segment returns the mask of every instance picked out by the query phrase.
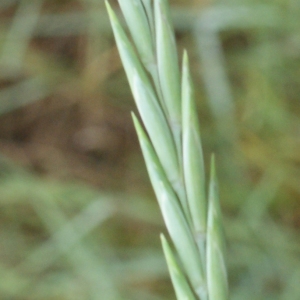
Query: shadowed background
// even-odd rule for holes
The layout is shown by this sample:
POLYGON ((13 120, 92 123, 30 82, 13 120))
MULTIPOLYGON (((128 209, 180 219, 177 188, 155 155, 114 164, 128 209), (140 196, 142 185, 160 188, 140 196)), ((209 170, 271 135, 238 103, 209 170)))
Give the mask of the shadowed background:
MULTIPOLYGON (((159 233, 165 231, 160 213, 150 185, 130 116, 135 107, 116 48, 103 0, 20 0, 1 0, 0 5, 0 277, 0 298, 5 300, 126 299, 174 299, 159 239, 159 233)), ((231 299, 259 300, 264 299, 299 299, 300 253, 300 169, 300 105, 300 5, 297 0, 251 1, 170 0, 180 57, 184 48, 188 48, 196 90, 206 162, 212 152, 216 153, 225 227, 228 243, 228 263, 231 299)), ((117 1, 110 1, 118 12, 117 1)))

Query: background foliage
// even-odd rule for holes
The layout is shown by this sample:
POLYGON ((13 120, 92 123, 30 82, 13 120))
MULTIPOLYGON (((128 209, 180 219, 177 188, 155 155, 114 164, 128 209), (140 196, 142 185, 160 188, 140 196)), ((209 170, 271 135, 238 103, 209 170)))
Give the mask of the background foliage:
MULTIPOLYGON (((130 111, 135 109, 114 42, 104 5, 101 0, 63 1, 31 0, 1 0, 0 5, 0 275, 0 299, 7 299, 115 299, 174 299, 159 240, 159 232, 165 231, 147 176, 131 120, 130 111)), ((207 1, 202 0, 178 1, 171 1, 179 51, 188 48, 195 80, 205 156, 207 162, 212 151, 216 153, 228 246, 228 259, 231 299, 298 299, 300 294, 299 280, 300 172, 299 72, 300 68, 300 6, 297 0, 257 1, 207 1)))

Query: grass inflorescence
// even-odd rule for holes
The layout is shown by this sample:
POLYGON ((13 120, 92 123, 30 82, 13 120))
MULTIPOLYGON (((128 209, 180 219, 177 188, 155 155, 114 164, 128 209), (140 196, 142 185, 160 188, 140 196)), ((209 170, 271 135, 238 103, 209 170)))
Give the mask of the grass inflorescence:
POLYGON ((149 175, 170 237, 171 243, 162 235, 161 240, 175 291, 178 299, 221 300, 228 300, 227 273, 226 275, 224 238, 219 201, 214 158, 212 158, 210 171, 211 175, 206 194, 205 172, 200 135, 199 122, 197 114, 187 52, 184 52, 182 62, 182 72, 179 68, 175 39, 167 0, 142 0, 124 1, 120 0, 119 4, 126 20, 133 42, 129 40, 116 15, 107 1, 107 7, 115 37, 121 58, 142 122, 133 113, 133 119, 149 175))

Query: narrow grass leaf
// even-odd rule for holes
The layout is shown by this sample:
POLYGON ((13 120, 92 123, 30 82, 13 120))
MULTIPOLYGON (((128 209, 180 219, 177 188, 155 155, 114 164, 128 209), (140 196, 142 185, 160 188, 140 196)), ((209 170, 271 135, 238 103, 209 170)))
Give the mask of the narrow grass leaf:
POLYGON ((176 295, 178 300, 196 300, 196 299, 185 276, 178 263, 174 253, 171 247, 166 239, 162 233, 161 235, 161 240, 168 267, 171 278, 176 295))
POLYGON ((181 106, 180 83, 180 79, 177 53, 174 33, 171 23, 172 25, 168 3, 166 0, 158 0, 154 2, 155 13, 156 39, 157 62, 158 66, 159 79, 163 97, 167 110, 167 115, 177 144, 179 146, 181 126, 181 106))
POLYGON ((140 57, 143 63, 147 70, 151 72, 153 69, 155 62, 154 45, 147 15, 145 9, 141 0, 118 0, 119 4, 121 8, 132 37, 140 57))
POLYGON ((221 211, 219 202, 217 182, 216 177, 215 164, 214 157, 212 157, 211 166, 211 173, 209 195, 208 225, 207 238, 207 279, 209 296, 209 300, 228 300, 228 293, 227 274, 224 253, 225 253, 224 240, 224 236, 221 218, 221 211))
POLYGON ((153 187, 167 228, 171 238, 177 251, 186 273, 191 283, 193 288, 198 296, 202 296, 204 290, 206 290, 205 283, 204 274, 197 248, 187 222, 184 216, 174 192, 168 181, 156 154, 148 138, 136 117, 133 114, 133 119, 149 175, 153 187))
POLYGON ((194 96, 194 91, 190 74, 188 58, 186 50, 183 57, 182 78, 182 116, 183 124, 182 122, 183 132, 183 167, 185 184, 188 201, 194 227, 196 239, 202 250, 205 242, 207 216, 207 207, 205 191, 205 178, 203 157, 202 148, 200 137, 200 131, 194 96))

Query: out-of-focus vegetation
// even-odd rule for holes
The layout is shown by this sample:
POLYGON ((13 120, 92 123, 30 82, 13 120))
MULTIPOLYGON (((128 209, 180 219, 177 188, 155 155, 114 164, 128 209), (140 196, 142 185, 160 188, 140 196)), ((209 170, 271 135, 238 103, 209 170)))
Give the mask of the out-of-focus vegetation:
MULTIPOLYGON (((0 299, 60 300, 71 299, 174 299, 158 236, 165 229, 149 183, 130 117, 134 105, 115 46, 102 0, 53 1, 47 0, 1 0, 0 5, 0 290, 0 299)), ((300 70, 300 5, 297 0, 257 1, 232 1, 171 1, 179 51, 186 47, 190 53, 198 96, 198 104, 206 159, 212 152, 216 152, 226 232, 228 239, 228 259, 231 300, 299 299, 300 201, 300 108, 299 104, 300 70)))

